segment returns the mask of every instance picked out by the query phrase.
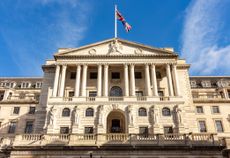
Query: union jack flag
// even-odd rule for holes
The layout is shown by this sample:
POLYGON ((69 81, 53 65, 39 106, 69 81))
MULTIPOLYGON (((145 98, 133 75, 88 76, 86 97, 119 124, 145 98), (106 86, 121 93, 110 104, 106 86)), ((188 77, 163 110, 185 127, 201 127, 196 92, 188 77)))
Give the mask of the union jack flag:
POLYGON ((122 15, 117 9, 116 11, 117 19, 122 22, 123 26, 124 26, 126 31, 129 32, 130 31, 132 27, 127 23, 125 19, 122 15))

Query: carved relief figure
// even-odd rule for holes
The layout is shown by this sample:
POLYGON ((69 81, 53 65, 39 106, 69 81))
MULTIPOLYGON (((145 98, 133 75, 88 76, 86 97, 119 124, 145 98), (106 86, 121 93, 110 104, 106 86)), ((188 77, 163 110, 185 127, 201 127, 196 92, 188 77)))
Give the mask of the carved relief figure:
POLYGON ((154 124, 158 124, 158 110, 156 109, 154 105, 152 107, 151 105, 150 112, 150 116, 153 121, 154 124))
POLYGON ((182 119, 181 114, 182 110, 180 109, 178 105, 176 105, 175 108, 176 117, 179 124, 182 124, 182 119))
POLYGON ((98 123, 99 125, 103 125, 103 121, 104 111, 104 105, 100 105, 98 111, 99 109, 99 118, 98 123))
POLYGON ((110 46, 108 54, 113 53, 120 53, 121 54, 120 50, 121 50, 122 47, 120 43, 116 40, 115 41, 110 43, 109 48, 110 46))
POLYGON ((75 106, 73 111, 72 114, 72 124, 75 125, 79 125, 79 118, 80 120, 79 114, 79 110, 77 106, 75 106))
POLYGON ((54 124, 54 106, 52 106, 48 112, 47 112, 45 124, 45 128, 47 128, 48 124, 49 125, 53 126, 54 124))
POLYGON ((133 125, 133 120, 132 107, 130 104, 128 107, 128 111, 129 121, 129 125, 133 125))

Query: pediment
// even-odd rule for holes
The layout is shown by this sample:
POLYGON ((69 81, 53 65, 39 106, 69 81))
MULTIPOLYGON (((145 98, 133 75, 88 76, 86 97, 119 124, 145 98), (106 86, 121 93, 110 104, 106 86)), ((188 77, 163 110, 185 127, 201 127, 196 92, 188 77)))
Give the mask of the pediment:
POLYGON ((164 55, 174 56, 178 56, 175 52, 161 48, 156 48, 137 43, 124 40, 116 38, 112 38, 114 39, 111 39, 84 46, 77 48, 73 48, 63 49, 59 52, 54 55, 55 57, 62 56, 62 57, 67 56, 113 56, 132 55, 143 56, 154 55, 158 55, 166 56, 164 55))

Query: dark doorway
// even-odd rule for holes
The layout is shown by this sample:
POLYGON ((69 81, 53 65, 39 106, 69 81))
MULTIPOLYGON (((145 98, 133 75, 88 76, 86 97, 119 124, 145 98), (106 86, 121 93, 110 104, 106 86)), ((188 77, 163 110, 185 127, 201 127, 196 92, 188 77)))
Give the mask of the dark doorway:
POLYGON ((111 133, 120 133, 121 132, 120 121, 119 119, 113 119, 112 122, 111 133))

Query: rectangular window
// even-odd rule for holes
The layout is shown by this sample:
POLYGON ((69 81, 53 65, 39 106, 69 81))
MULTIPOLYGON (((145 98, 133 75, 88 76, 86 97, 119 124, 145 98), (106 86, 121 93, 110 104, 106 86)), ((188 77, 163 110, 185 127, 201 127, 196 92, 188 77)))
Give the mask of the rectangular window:
POLYGON ((76 79, 76 72, 71 72, 70 75, 70 79, 76 79))
POLYGON ((13 114, 19 114, 20 110, 20 107, 14 107, 13 112, 13 114))
POLYGON ((90 79, 97 79, 97 72, 90 72, 90 79))
POLYGON ((93 127, 85 127, 85 134, 93 134, 93 127))
POLYGON ((33 121, 28 121, 26 122, 25 133, 27 133, 28 134, 33 132, 33 121))
POLYGON ((28 114, 35 114, 35 112, 36 108, 34 107, 29 107, 29 111, 28 114))
POLYGON ((60 127, 60 134, 69 134, 69 127, 60 127))
POLYGON ((215 120, 215 123, 217 132, 221 132, 219 133, 224 132, 222 122, 221 120, 215 120))
POLYGON ((74 97, 74 91, 70 91, 69 93, 69 97, 74 97))
POLYGON ((147 137, 148 135, 148 127, 139 127, 139 132, 140 136, 142 136, 147 137))
POLYGON ((201 133, 203 132, 207 132, 206 124, 205 121, 199 121, 199 129, 201 133))
POLYGON ((139 96, 143 96, 143 91, 136 91, 135 93, 137 97, 139 96))
POLYGON ((170 126, 166 126, 168 127, 164 127, 164 134, 169 134, 173 133, 173 128, 170 126))
POLYGON ((18 123, 14 122, 11 122, 9 126, 8 133, 10 134, 15 133, 16 129, 16 124, 18 123))
POLYGON ((135 72, 135 79, 142 79, 142 73, 140 72, 135 72))
POLYGON ((90 91, 89 93, 89 97, 96 97, 97 95, 97 91, 90 91))
POLYGON ((204 113, 203 108, 202 106, 196 106, 196 112, 199 113, 204 113))
POLYGON ((212 112, 215 114, 220 113, 219 106, 212 106, 212 112))
POLYGON ((120 73, 118 72, 112 72, 112 79, 120 79, 120 73))
POLYGON ((41 88, 42 86, 42 82, 36 82, 35 88, 41 88))
POLYGON ((165 96, 164 95, 163 91, 158 91, 158 94, 161 98, 161 96, 165 96))

